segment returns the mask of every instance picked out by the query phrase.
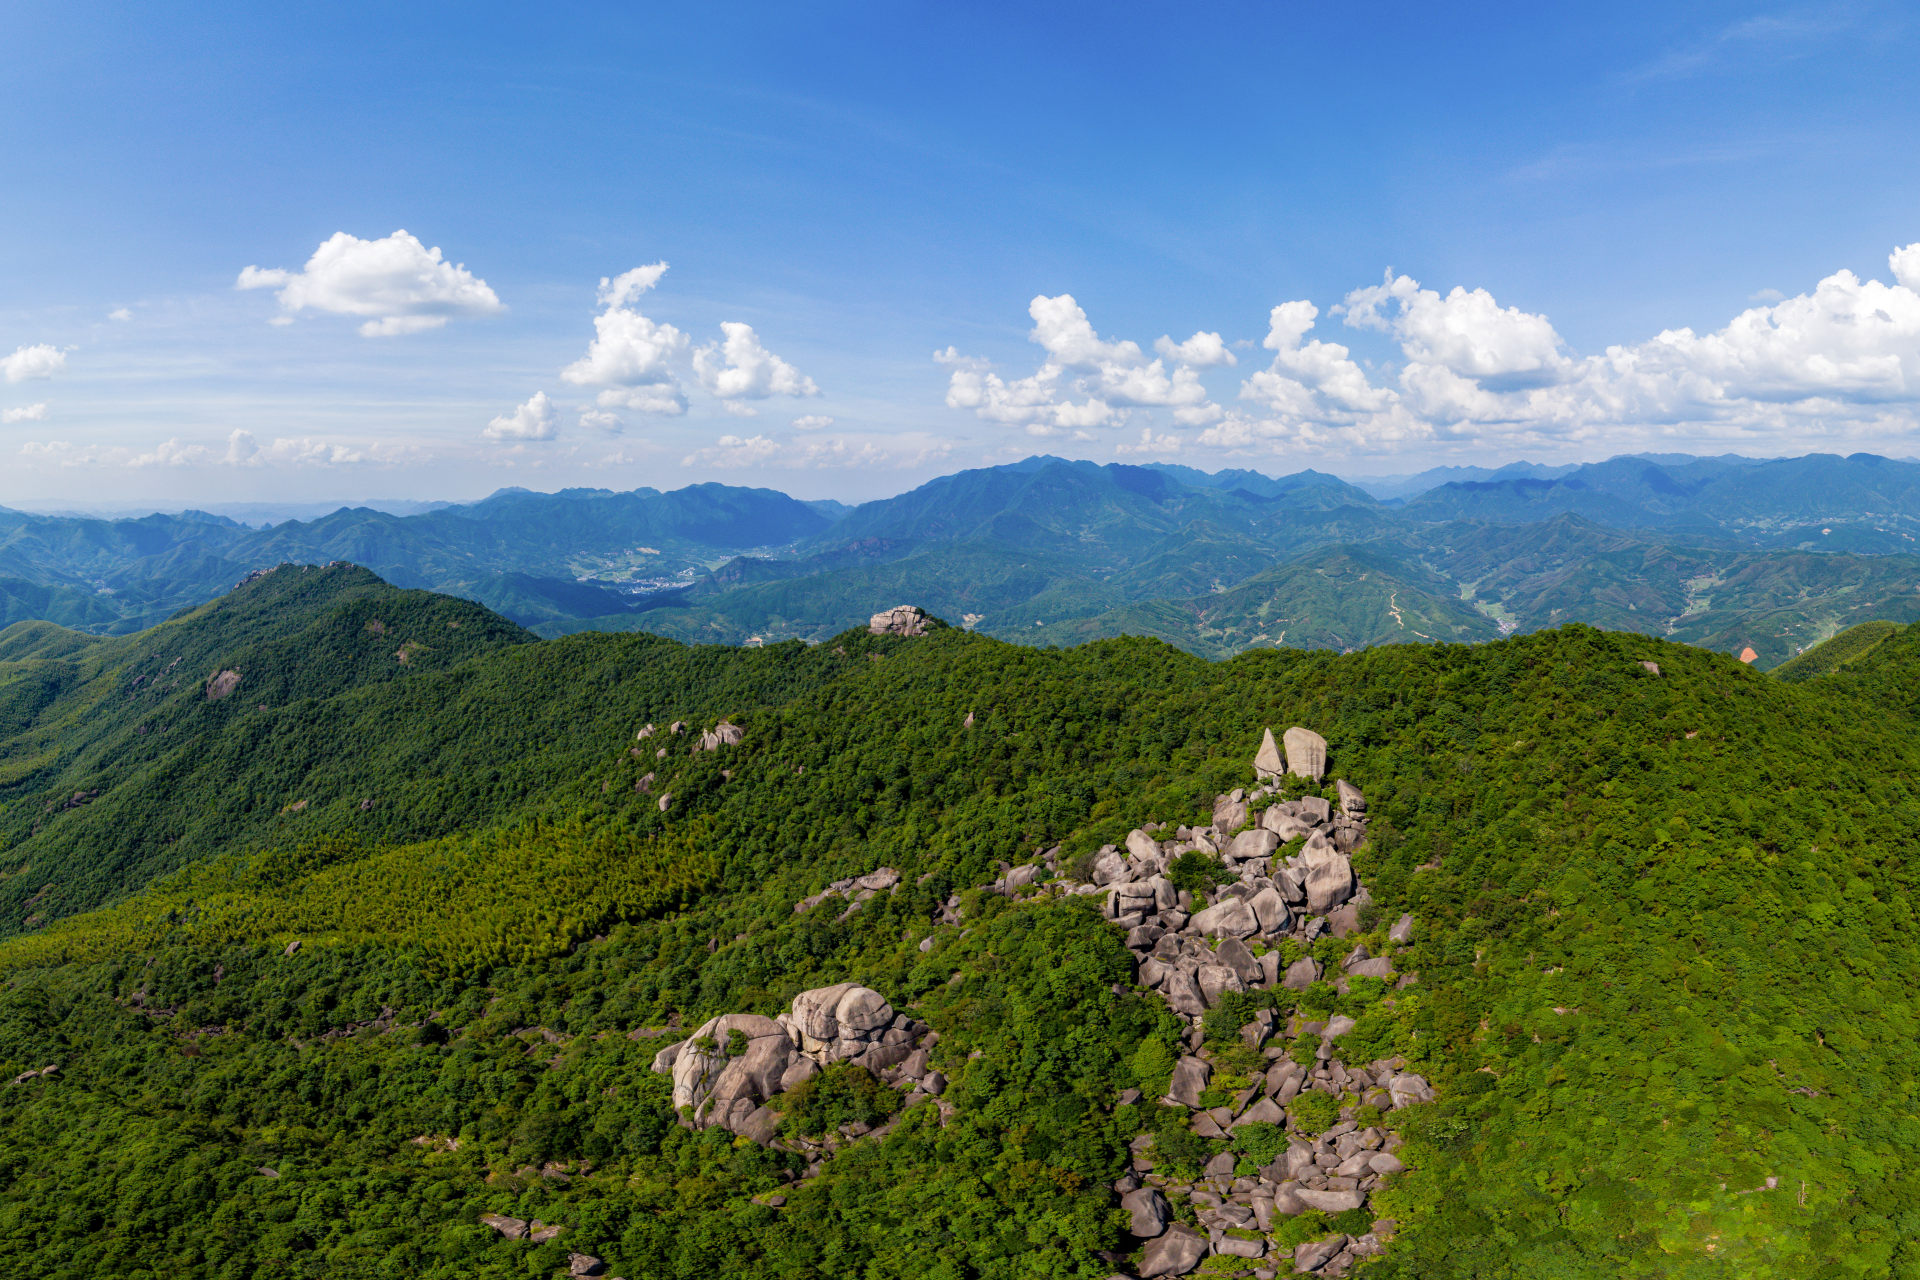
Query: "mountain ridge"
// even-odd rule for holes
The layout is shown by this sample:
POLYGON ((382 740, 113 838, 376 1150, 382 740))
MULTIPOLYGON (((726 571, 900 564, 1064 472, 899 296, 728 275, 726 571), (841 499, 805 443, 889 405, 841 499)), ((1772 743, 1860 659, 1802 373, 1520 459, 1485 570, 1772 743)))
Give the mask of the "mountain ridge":
MULTIPOLYGON (((221 519, 152 516, 130 521, 60 520, 15 513, 0 517, 0 622, 41 617, 109 634, 150 623, 212 596, 250 569, 289 560, 364 562, 400 584, 456 593, 487 603, 541 633, 642 629, 715 643, 828 638, 898 598, 916 598, 1002 638, 1042 641, 1049 626, 1086 638, 1153 616, 1153 634, 1215 656, 1225 641, 1195 623, 1203 596, 1340 546, 1368 545, 1398 560, 1406 589, 1434 593, 1423 575, 1435 569, 1464 605, 1504 632, 1578 621, 1666 633, 1736 651, 1752 646, 1769 667, 1872 612, 1903 620, 1910 602, 1899 582, 1920 545, 1920 465, 1859 454, 1773 459, 1631 456, 1561 468, 1516 463, 1477 479, 1446 478, 1409 497, 1380 501, 1360 487, 1311 469, 1279 478, 1233 469, 1210 474, 1174 464, 1101 464, 1041 456, 936 478, 902 495, 853 506, 799 502, 775 491, 704 484, 677 490, 501 490, 483 500, 400 517, 360 507, 255 531, 221 519)), ((1311 591, 1286 642, 1344 648, 1352 635, 1400 635, 1382 599, 1369 622, 1332 621, 1331 601, 1311 591)))

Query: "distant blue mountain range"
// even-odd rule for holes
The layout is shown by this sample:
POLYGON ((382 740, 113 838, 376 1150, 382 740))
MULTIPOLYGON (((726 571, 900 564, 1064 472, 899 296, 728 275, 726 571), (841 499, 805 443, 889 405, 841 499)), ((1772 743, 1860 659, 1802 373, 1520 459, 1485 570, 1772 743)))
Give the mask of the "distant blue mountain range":
POLYGON ((1395 641, 1474 641, 1572 621, 1650 632, 1737 651, 1751 646, 1769 666, 1865 617, 1920 617, 1920 463, 1863 455, 1778 459, 1625 456, 1586 465, 1439 468, 1410 477, 1349 481, 1313 469, 1279 477, 1241 468, 1210 473, 1184 466, 1100 464, 1042 456, 943 476, 895 497, 857 505, 800 501, 774 490, 703 484, 676 490, 501 490, 480 501, 400 512, 354 507, 255 528, 230 513, 185 512, 116 519, 0 510, 0 622, 43 619, 94 632, 132 631, 219 594, 251 570, 282 562, 356 561, 396 583, 467 596, 545 634, 586 629, 647 629, 689 640, 747 643, 828 636, 892 603, 916 602, 960 624, 1034 643, 1063 643, 1131 631, 1215 656, 1258 644, 1346 648, 1395 641))

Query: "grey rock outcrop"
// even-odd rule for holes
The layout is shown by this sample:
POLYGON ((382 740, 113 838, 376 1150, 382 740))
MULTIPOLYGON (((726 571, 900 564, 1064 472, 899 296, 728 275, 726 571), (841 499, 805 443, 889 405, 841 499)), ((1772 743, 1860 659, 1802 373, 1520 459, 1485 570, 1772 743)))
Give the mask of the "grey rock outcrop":
POLYGON ((688 1039, 661 1049, 653 1058, 653 1071, 672 1074, 672 1105, 695 1127, 719 1126, 764 1145, 774 1139, 782 1116, 767 1101, 811 1078, 833 1062, 852 1061, 891 1083, 912 1084, 924 1095, 943 1092, 946 1079, 930 1069, 928 1051, 938 1040, 924 1024, 896 1012, 881 993, 852 982, 802 992, 778 1019, 749 1014, 722 1015, 704 1022, 688 1039))
POLYGON ((1328 1190, 1302 1187, 1294 1194, 1309 1208, 1328 1213, 1338 1213, 1361 1207, 1365 1201, 1365 1193, 1355 1190, 1328 1190))
POLYGON ((697 752, 717 750, 722 747, 729 747, 740 744, 744 737, 744 729, 723 719, 713 730, 704 733, 692 749, 697 752))
POLYGON ((1271 856, 1281 843, 1280 837, 1271 831, 1261 827, 1245 831, 1234 837, 1226 849, 1226 858, 1231 861, 1248 860, 1271 856))
POLYGON ((1394 1075, 1386 1084, 1395 1108, 1433 1101, 1434 1096, 1431 1088, 1423 1077, 1409 1073, 1394 1075))
POLYGON ((1292 926, 1292 914, 1280 892, 1268 884, 1246 900, 1248 908, 1254 913, 1260 934, 1265 935, 1285 934, 1292 926))
POLYGON ((1328 845, 1316 845, 1316 840, 1310 840, 1301 855, 1307 911, 1312 915, 1324 915, 1334 907, 1343 903, 1353 894, 1353 878, 1350 860, 1328 845))
MULTIPOLYGON (((1275 1125, 1291 1135, 1287 1154, 1248 1176, 1233 1151, 1216 1154, 1184 1190, 1211 1238, 1211 1251, 1235 1262, 1266 1258, 1259 1277, 1286 1269, 1273 1253, 1276 1224, 1310 1210, 1339 1213, 1362 1207, 1382 1180, 1402 1172, 1394 1136, 1345 1121, 1314 1137, 1294 1131, 1286 1107, 1304 1092, 1315 1091, 1388 1110, 1431 1098, 1431 1090, 1398 1059, 1351 1066, 1342 1059, 1355 1019, 1339 1014, 1319 1023, 1296 1018, 1284 1029, 1271 1009, 1259 1011, 1239 1029, 1238 1041, 1266 1060, 1232 1096, 1206 1096, 1215 1079, 1201 1022, 1229 993, 1282 987, 1301 991, 1328 978, 1344 993, 1350 977, 1392 978, 1392 960, 1354 944, 1333 974, 1301 950, 1331 930, 1342 938, 1358 933, 1372 899, 1355 876, 1349 854, 1364 845, 1368 822, 1366 799, 1353 783, 1337 779, 1338 806, 1315 794, 1285 800, 1288 771, 1317 781, 1325 772, 1325 742, 1298 728, 1285 738, 1285 765, 1270 734, 1263 734, 1255 787, 1216 796, 1208 827, 1147 823, 1096 854, 1086 885, 1058 875, 1057 849, 1042 859, 1057 878, 1036 884, 1041 895, 1096 895, 1101 913, 1123 931, 1141 986, 1158 993, 1185 1025, 1184 1046, 1161 1102, 1187 1108, 1195 1137, 1220 1143, 1248 1125, 1275 1125), (1176 892, 1164 871, 1189 851, 1219 860, 1219 874, 1176 892), (1295 1063, 1287 1041, 1310 1031, 1317 1037, 1314 1054, 1295 1063)), ((1131 1173, 1114 1184, 1140 1240, 1157 1229, 1140 1276, 1183 1274, 1205 1257, 1204 1236, 1157 1212, 1165 1197, 1184 1189, 1156 1171, 1152 1141, 1146 1137, 1133 1143, 1131 1173)), ((1327 1275, 1345 1275, 1364 1254, 1342 1236, 1303 1247, 1302 1258, 1327 1275)), ((1395 946, 1411 936, 1411 920, 1394 927, 1395 946)), ((1016 879, 1010 872, 992 886, 1005 892, 1016 879)))
POLYGON ((1212 828, 1223 836, 1231 834, 1247 823, 1249 816, 1249 807, 1239 790, 1216 799, 1212 817, 1212 828))
POLYGON ((737 1098, 756 1104, 776 1094, 796 1048, 784 1028, 772 1019, 753 1014, 731 1014, 709 1019, 682 1046, 672 1065, 674 1109, 690 1108, 696 1123, 706 1117, 710 1104, 724 1112, 737 1098), (744 1039, 744 1047, 736 1054, 733 1049, 738 1039, 744 1039))
POLYGON ((853 983, 842 983, 798 993, 782 1021, 795 1037, 801 1051, 822 1064, 857 1057, 889 1027, 895 1015, 892 1006, 878 991, 853 983))
POLYGON ((1356 817, 1366 812, 1366 801, 1360 789, 1344 779, 1338 779, 1335 784, 1343 813, 1350 817, 1356 817))
POLYGON ((930 617, 925 610, 913 605, 901 605, 872 615, 869 622, 869 632, 873 635, 892 635, 906 637, 920 636, 926 633, 930 617))
POLYGON ((1260 931, 1260 922, 1254 910, 1245 900, 1238 898, 1225 898, 1220 903, 1194 914, 1189 925, 1191 930, 1204 936, 1245 938, 1260 931))

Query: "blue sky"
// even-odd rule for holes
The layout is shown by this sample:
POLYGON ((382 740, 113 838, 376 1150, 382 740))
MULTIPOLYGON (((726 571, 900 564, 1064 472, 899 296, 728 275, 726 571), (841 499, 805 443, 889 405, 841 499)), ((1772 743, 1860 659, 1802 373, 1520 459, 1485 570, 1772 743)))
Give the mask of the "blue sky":
POLYGON ((1901 4, 729 6, 139 6, 15 0, 0 66, 0 503, 476 496, 504 484, 672 487, 709 478, 854 499, 899 491, 931 474, 1032 453, 1380 475, 1441 463, 1597 457, 1634 450, 1920 453, 1920 302, 1920 15, 1901 4))

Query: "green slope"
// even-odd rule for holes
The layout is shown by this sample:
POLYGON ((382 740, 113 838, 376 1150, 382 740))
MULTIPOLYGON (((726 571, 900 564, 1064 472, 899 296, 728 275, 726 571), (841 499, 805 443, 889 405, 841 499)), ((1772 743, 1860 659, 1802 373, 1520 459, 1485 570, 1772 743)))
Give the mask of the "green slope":
POLYGON ((1786 681, 1798 683, 1830 675, 1863 659, 1881 644, 1904 630, 1902 623, 1882 620, 1857 624, 1826 641, 1807 649, 1772 669, 1772 674, 1786 681))
POLYGON ((1501 634, 1496 624, 1456 597, 1448 581, 1425 566, 1384 546, 1328 548, 1261 572, 1229 588, 1191 599, 1125 606, 1086 620, 1050 626, 1046 634, 1051 643, 1075 643, 1098 637, 1145 633, 1209 657, 1226 657, 1247 648, 1266 646, 1351 650, 1377 644, 1486 641, 1501 634))
MULTIPOLYGON (((1378 1201, 1401 1225, 1375 1277, 1711 1277, 1920 1276, 1919 934, 1912 916, 1920 754, 1911 630, 1810 688, 1771 679, 1719 655, 1646 637, 1571 627, 1483 645, 1388 645, 1347 655, 1267 648, 1216 664, 1137 638, 1056 650, 1011 645, 955 628, 912 641, 850 632, 816 648, 694 649, 642 635, 527 642, 510 628, 430 669, 362 665, 342 619, 443 623, 471 605, 411 597, 339 570, 269 578, 171 631, 16 662, 73 662, 80 683, 54 688, 33 721, 54 761, 8 791, 6 822, 40 812, 106 738, 83 712, 132 723, 127 680, 171 652, 195 654, 194 675, 160 703, 199 744, 170 787, 137 790, 108 824, 100 799, 9 839, 9 869, 124 900, 0 942, 0 1076, 60 1064, 0 1094, 0 1253, 22 1275, 518 1276, 555 1274, 578 1247, 627 1277, 1104 1276, 1131 1267, 1112 1190, 1136 1133, 1182 1122, 1117 1098, 1169 1064, 1168 1022, 1137 987, 1118 932, 1082 899, 1029 906, 968 891, 1054 841, 1075 859, 1145 821, 1202 822, 1217 791, 1243 784, 1261 727, 1308 723, 1327 735, 1335 771, 1366 784, 1374 834, 1355 862, 1378 902, 1364 937, 1409 910, 1421 928, 1395 960, 1415 986, 1299 996, 1353 1013, 1439 1087, 1438 1102, 1391 1113, 1412 1172, 1378 1201), (675 1126, 641 1029, 780 1007, 799 989, 850 978, 876 986, 940 1030, 949 1114, 924 1105, 798 1184, 799 1157, 675 1126), (229 786, 256 798, 223 838, 204 833, 161 880, 113 879, 109 839, 177 825, 229 786), (271 651, 303 709, 263 736, 235 699, 192 702, 206 667, 271 651), (882 864, 902 871, 902 889, 854 914, 792 910, 801 896, 882 864), (746 729, 741 746, 707 754, 637 725, 727 716, 746 729), (484 1211, 567 1224, 559 1241, 511 1244, 477 1223, 484 1211), (968 913, 960 928, 930 921, 956 891, 968 913)), ((0 653, 63 652, 45 632, 0 639, 0 653)))

